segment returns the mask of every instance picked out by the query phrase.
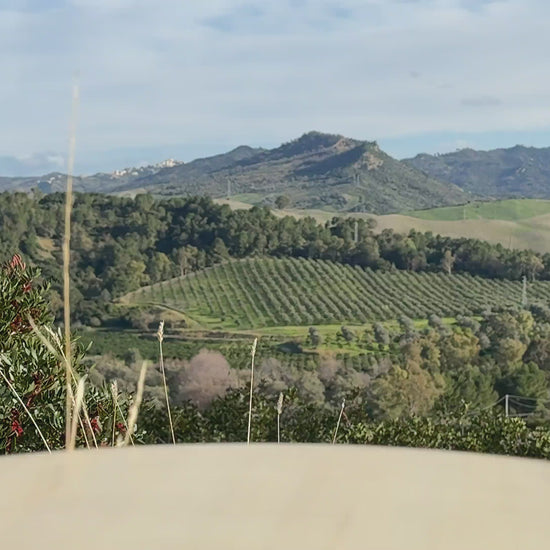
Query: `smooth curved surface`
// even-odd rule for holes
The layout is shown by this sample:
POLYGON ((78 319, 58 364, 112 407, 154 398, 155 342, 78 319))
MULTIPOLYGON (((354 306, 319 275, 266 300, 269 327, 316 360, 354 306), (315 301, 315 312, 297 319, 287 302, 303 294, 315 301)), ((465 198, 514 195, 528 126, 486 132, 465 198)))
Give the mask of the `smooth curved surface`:
POLYGON ((280 445, 234 445, 226 444, 143 447, 5 457, 0 460, 0 481, 4 495, 0 503, 1 547, 22 550, 98 549, 281 550, 359 549, 394 550, 437 550, 542 549, 550 546, 550 462, 464 453, 364 446, 280 445))

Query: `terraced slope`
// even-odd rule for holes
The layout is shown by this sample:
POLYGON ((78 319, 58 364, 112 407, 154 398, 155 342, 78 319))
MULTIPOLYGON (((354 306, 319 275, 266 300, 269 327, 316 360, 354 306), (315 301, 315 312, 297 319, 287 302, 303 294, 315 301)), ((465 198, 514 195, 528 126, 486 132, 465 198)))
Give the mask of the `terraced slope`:
MULTIPOLYGON (((182 278, 177 278, 141 289, 125 296, 122 302, 132 305, 160 305, 183 312, 190 318, 206 327, 253 328, 274 326, 319 325, 345 322, 354 323, 393 319, 403 315, 413 318, 425 318, 432 313, 444 317, 473 313, 491 305, 521 303, 521 282, 489 280, 468 275, 448 275, 440 273, 379 272, 318 260, 258 258, 225 263, 182 278)), ((550 301, 550 282, 536 282, 529 285, 528 294, 530 301, 550 301)))

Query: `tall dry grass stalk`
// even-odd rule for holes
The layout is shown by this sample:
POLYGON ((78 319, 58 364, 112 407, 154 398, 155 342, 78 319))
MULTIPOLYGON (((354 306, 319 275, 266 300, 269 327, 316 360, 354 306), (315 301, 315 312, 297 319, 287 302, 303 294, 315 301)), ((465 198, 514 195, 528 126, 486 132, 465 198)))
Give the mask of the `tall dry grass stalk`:
POLYGON ((164 321, 160 321, 157 336, 159 343, 159 360, 163 381, 166 404, 169 422, 170 430, 172 441, 175 446, 176 442, 172 418, 169 397, 164 365, 163 354, 164 323, 164 321))
MULTIPOLYGON (((122 421, 126 429, 126 433, 128 433, 129 432, 129 428, 128 423, 120 406, 120 405, 117 404, 118 410, 120 415, 122 419, 122 421)), ((134 441, 132 436, 130 432, 130 434, 129 439, 131 445, 134 446, 134 441)))
POLYGON ((248 420, 247 445, 250 444, 251 438, 251 433, 252 411, 253 390, 254 382, 254 369, 255 357, 258 339, 256 337, 252 345, 251 356, 251 368, 250 391, 249 405, 248 420))
POLYGON ((76 444, 77 428, 77 422, 80 417, 80 411, 82 404, 84 400, 85 386, 85 377, 82 377, 79 381, 77 387, 74 406, 72 413, 71 436, 69 444, 67 450, 71 451, 75 449, 76 444))
POLYGON ((279 444, 281 440, 280 433, 280 418, 282 413, 284 396, 282 392, 280 392, 277 404, 277 440, 278 444, 279 444))
POLYGON ((71 418, 72 414, 71 407, 73 402, 71 378, 71 359, 72 355, 71 348, 70 319, 70 250, 71 228, 71 216, 73 197, 73 177, 76 141, 76 128, 77 110, 79 99, 79 91, 78 84, 75 83, 73 87, 71 121, 67 175, 66 197, 65 206, 65 221, 63 245, 63 276, 64 288, 63 292, 64 302, 64 322, 65 344, 65 376, 66 398, 65 439, 65 444, 66 448, 69 446, 72 435, 70 431, 72 424, 71 418))
POLYGON ((0 374, 13 394, 22 406, 28 416, 35 427, 46 448, 49 453, 51 453, 51 450, 43 434, 34 418, 29 410, 3 371, 3 369, 0 369, 0 374))
POLYGON ((118 399, 118 385, 116 379, 110 386, 111 390, 111 394, 113 401, 113 408, 112 431, 112 437, 111 444, 114 448, 115 444, 115 435, 117 415, 118 399))
MULTIPOLYGON (((112 439, 112 444, 114 447, 116 442, 115 437, 116 423, 117 415, 117 411, 120 416, 128 434, 128 430, 129 431, 127 422, 118 400, 118 384, 116 380, 111 384, 111 393, 113 401, 113 416, 112 439)), ((129 440, 132 446, 135 445, 131 434, 129 440)))
POLYGON ((345 398, 342 402, 340 411, 338 419, 333 438, 332 443, 333 444, 337 443, 336 442, 337 437, 342 417, 344 412, 345 404, 345 398))
MULTIPOLYGON (((54 330, 48 327, 44 327, 50 338, 53 340, 54 344, 45 336, 40 328, 39 328, 30 315, 28 319, 33 331, 54 357, 58 358, 65 364, 65 356, 63 346, 60 339, 54 330), (56 350, 55 345, 58 349, 56 350)), ((96 440, 95 435, 89 416, 85 400, 82 402, 82 409, 86 422, 91 434, 95 448, 99 448, 96 440)), ((78 418, 79 422, 85 441, 87 449, 90 449, 90 445, 86 430, 84 427, 82 419, 79 413, 78 418)), ((75 373, 71 364, 70 371, 71 379, 75 385, 78 385, 77 375, 75 373)), ((71 405, 74 410, 76 404, 73 392, 71 386, 71 405)))
POLYGON ((137 419, 143 396, 147 366, 147 362, 143 361, 138 381, 135 399, 130 408, 128 418, 128 428, 125 435, 123 446, 127 445, 131 437, 131 433, 134 429, 137 419))

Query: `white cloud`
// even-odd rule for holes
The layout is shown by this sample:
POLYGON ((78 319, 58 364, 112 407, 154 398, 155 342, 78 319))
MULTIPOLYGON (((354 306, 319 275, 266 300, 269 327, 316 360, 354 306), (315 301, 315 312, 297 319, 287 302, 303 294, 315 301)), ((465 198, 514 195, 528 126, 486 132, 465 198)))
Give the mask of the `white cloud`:
POLYGON ((41 152, 30 155, 25 155, 17 157, 13 156, 0 156, 0 174, 8 176, 23 176, 40 175, 55 171, 63 171, 66 165, 65 158, 61 155, 49 152, 41 152))
POLYGON ((168 143, 204 143, 269 145, 289 139, 311 129, 343 133, 358 138, 379 139, 437 132, 486 132, 550 128, 550 82, 546 59, 550 41, 546 28, 550 7, 544 0, 475 1, 471 0, 269 0, 185 2, 178 0, 73 0, 55 3, 51 10, 0 11, 0 53, 0 70, 3 77, 0 100, 6 108, 0 140, 0 153, 15 155, 43 150, 66 150, 71 80, 75 71, 80 73, 81 96, 77 157, 86 158, 87 151, 123 147, 151 147, 168 143))

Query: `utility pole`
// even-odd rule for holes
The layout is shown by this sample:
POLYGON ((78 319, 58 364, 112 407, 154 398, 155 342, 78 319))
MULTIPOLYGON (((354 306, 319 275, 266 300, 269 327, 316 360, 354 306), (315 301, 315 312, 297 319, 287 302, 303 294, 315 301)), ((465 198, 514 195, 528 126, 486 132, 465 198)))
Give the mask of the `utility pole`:
POLYGON ((505 416, 508 417, 509 417, 509 396, 507 393, 505 396, 505 416))
POLYGON ((227 184, 227 198, 230 199, 231 193, 231 181, 228 177, 227 184))
POLYGON ((522 306, 523 308, 527 308, 527 279, 526 275, 523 275, 522 282, 522 306))
POLYGON ((354 241, 357 245, 358 241, 358 222, 359 221, 355 220, 354 225, 354 241))

